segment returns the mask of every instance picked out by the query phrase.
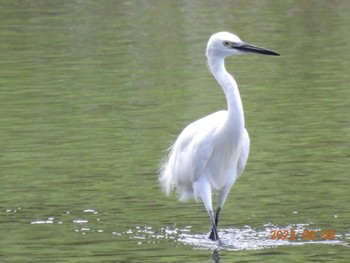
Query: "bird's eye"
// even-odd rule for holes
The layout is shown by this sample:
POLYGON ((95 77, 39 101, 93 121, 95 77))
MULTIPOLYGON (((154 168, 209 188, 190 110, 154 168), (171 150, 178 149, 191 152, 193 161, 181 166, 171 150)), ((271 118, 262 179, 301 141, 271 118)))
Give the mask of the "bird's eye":
POLYGON ((231 46, 229 41, 224 41, 223 44, 225 47, 230 47, 231 46))

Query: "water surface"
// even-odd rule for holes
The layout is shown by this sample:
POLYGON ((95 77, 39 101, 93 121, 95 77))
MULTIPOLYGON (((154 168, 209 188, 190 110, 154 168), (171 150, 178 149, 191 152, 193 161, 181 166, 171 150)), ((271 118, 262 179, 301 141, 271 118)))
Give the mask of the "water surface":
POLYGON ((5 262, 244 262, 290 262, 325 261, 348 262, 350 257, 349 204, 350 92, 348 71, 350 58, 349 41, 349 1, 249 1, 224 1, 220 3, 205 1, 1 1, 0 50, 0 119, 0 175, 2 189, 0 193, 0 261, 5 262), (175 195, 168 198, 161 193, 157 184, 157 171, 165 150, 187 124, 212 112, 227 108, 223 93, 207 69, 204 52, 208 38, 212 33, 224 30, 234 32, 247 42, 278 51, 282 57, 244 56, 227 59, 227 69, 233 73, 239 85, 245 111, 246 123, 251 139, 251 151, 245 172, 233 188, 224 207, 219 229, 223 244, 219 245, 206 240, 210 222, 202 205, 193 202, 177 203, 175 195), (296 240, 271 240, 271 230, 294 230, 299 234, 296 240), (303 230, 315 230, 318 236, 313 240, 302 238, 303 230), (323 230, 335 230, 335 239, 322 239, 323 230))

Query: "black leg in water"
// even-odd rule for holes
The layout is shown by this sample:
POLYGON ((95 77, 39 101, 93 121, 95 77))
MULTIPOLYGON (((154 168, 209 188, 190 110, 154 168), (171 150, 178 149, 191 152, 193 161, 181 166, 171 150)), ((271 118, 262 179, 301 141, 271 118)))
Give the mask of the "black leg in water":
POLYGON ((219 235, 218 237, 217 229, 221 208, 219 207, 216 212, 215 219, 215 228, 213 225, 212 230, 209 236, 209 239, 215 241, 219 240, 219 235))
POLYGON ((214 225, 213 224, 211 232, 209 236, 209 239, 213 241, 218 241, 219 239, 219 238, 216 226, 214 225))

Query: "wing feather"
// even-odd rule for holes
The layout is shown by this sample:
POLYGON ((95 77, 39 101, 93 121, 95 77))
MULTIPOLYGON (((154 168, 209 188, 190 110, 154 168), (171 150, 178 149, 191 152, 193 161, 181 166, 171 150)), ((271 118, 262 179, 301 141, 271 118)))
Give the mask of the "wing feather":
POLYGON ((250 147, 250 140, 249 135, 246 129, 244 129, 243 137, 242 148, 240 156, 238 160, 237 173, 237 178, 242 174, 246 165, 249 153, 250 147))
POLYGON ((211 156, 214 150, 214 142, 215 134, 220 126, 228 111, 220 111, 200 119, 186 127, 179 136, 169 152, 167 160, 163 163, 160 174, 160 181, 163 187, 163 189, 168 195, 172 189, 176 188, 180 195, 180 200, 185 200, 193 195, 192 183, 196 181, 206 167, 211 156))

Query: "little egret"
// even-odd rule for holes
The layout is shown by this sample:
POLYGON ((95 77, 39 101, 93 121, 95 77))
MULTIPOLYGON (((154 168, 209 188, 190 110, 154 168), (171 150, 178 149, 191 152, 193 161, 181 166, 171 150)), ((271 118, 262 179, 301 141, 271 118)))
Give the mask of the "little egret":
POLYGON ((211 35, 207 45, 206 54, 210 71, 221 86, 225 94, 228 109, 213 113, 190 124, 183 130, 171 148, 160 169, 159 181, 164 192, 168 195, 175 187, 179 195, 179 200, 184 201, 192 196, 197 201, 201 199, 211 219, 211 231, 209 238, 214 241, 219 240, 217 228, 220 212, 231 188, 236 180, 243 172, 249 155, 250 141, 248 133, 245 127, 243 108, 237 84, 233 77, 226 71, 224 61, 227 56, 250 53, 279 56, 276 52, 242 42, 236 35, 226 32, 221 32, 211 35), (212 206, 212 192, 218 192, 217 207, 215 217, 212 206))

